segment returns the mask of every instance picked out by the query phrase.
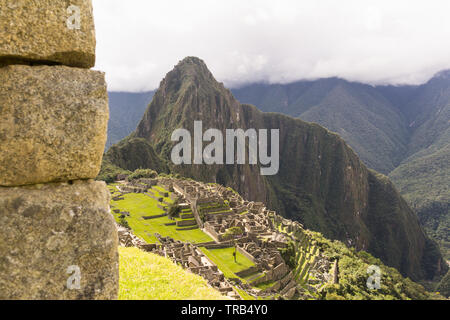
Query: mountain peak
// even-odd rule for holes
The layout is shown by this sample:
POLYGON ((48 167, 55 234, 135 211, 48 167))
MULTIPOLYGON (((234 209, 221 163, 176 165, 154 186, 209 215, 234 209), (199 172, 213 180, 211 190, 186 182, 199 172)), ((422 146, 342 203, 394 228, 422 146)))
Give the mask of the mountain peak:
POLYGON ((195 65, 203 67, 203 66, 206 67, 206 66, 205 62, 201 59, 197 57, 193 56, 188 56, 178 62, 177 66, 190 65, 195 65))
POLYGON ((183 81, 189 80, 193 80, 197 83, 205 81, 215 81, 214 77, 209 70, 205 62, 198 57, 188 56, 182 60, 176 65, 172 71, 167 74, 167 78, 169 81, 173 79, 177 79, 183 81))

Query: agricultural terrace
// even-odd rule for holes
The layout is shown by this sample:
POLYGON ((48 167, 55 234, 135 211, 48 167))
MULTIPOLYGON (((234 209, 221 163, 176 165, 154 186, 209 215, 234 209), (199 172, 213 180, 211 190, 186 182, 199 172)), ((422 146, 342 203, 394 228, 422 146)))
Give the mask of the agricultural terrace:
MULTIPOLYGON (((167 216, 161 216, 166 212, 158 206, 167 207, 166 203, 171 204, 174 200, 170 198, 170 192, 159 186, 155 186, 150 189, 154 194, 163 199, 163 203, 157 200, 144 193, 128 193, 121 196, 122 200, 111 200, 111 207, 112 213, 116 221, 121 225, 125 221, 132 230, 134 234, 149 243, 156 243, 158 242, 154 234, 158 233, 163 236, 169 236, 174 239, 186 242, 199 243, 212 241, 212 239, 197 227, 178 227, 175 223, 179 220, 192 220, 191 218, 187 219, 182 218, 191 212, 189 210, 185 210, 180 214, 180 218, 175 218, 172 220, 167 216), (165 193, 169 195, 164 197, 165 193)), ((120 195, 116 187, 118 184, 110 184, 108 187, 113 197, 120 195)))

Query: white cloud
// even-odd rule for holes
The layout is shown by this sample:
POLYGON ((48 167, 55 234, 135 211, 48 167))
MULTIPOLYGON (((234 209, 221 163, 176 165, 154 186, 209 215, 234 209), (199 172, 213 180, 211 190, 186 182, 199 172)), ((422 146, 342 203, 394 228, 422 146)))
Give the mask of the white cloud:
POLYGON ((138 91, 154 89, 165 75, 180 60, 186 56, 197 56, 203 59, 218 80, 231 87, 245 83, 265 81, 273 83, 332 76, 370 83, 418 83, 426 81, 431 75, 440 70, 450 68, 450 2, 446 0, 417 1, 413 0, 313 0, 245 0, 170 0, 160 1, 138 0, 93 0, 97 37, 97 60, 96 69, 106 71, 109 90, 138 91))

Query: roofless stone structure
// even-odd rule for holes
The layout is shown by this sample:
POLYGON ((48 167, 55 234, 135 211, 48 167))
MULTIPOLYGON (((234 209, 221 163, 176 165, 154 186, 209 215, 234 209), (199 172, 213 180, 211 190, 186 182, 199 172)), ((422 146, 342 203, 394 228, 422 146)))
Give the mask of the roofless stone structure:
MULTIPOLYGON (((236 287, 255 297, 293 299, 306 299, 311 298, 310 292, 319 292, 325 284, 339 281, 333 277, 332 261, 321 253, 316 242, 300 223, 283 218, 265 207, 264 203, 247 201, 231 189, 217 184, 209 184, 188 179, 160 177, 156 179, 140 179, 123 182, 117 188, 120 192, 116 199, 127 193, 143 193, 158 201, 151 190, 154 185, 158 185, 172 192, 170 196, 180 200, 176 203, 181 209, 190 208, 189 218, 199 228, 211 237, 213 241, 201 243, 190 243, 157 234, 158 243, 148 244, 132 234, 131 230, 119 228, 119 238, 122 245, 138 247, 146 251, 155 253, 168 258, 192 272, 200 275, 206 279, 210 285, 229 297, 240 300, 236 287), (253 265, 236 273, 234 278, 226 278, 219 268, 200 248, 208 250, 232 248, 251 261, 253 265), (286 248, 294 245, 294 254, 288 266, 281 253, 286 248), (262 285, 263 289, 257 287, 262 285)), ((143 219, 159 218, 159 215, 143 217, 143 219)), ((185 214, 180 212, 179 217, 185 219, 185 214)), ((116 208, 117 213, 125 214, 116 208)), ((173 223, 179 225, 180 220, 173 223)), ((169 215, 166 211, 162 216, 169 215)))
POLYGON ((103 73, 87 69, 95 65, 95 34, 91 0, 52 1, 0 0, 0 271, 0 299, 116 299, 118 292, 118 243, 117 230, 109 210, 109 193, 104 183, 92 181, 99 172, 106 138, 107 122, 109 116, 106 85, 103 73))

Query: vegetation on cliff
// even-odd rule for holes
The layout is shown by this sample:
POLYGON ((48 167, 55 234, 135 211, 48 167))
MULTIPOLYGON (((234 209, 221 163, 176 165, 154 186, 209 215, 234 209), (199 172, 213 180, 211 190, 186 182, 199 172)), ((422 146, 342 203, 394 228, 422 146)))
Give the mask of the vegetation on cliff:
POLYGON ((442 279, 438 285, 436 289, 436 291, 440 293, 442 295, 448 298, 450 298, 450 270, 442 279))
POLYGON ((341 241, 330 241, 318 233, 311 232, 313 239, 317 240, 317 245, 328 258, 338 260, 339 280, 339 284, 331 284, 326 286, 322 292, 321 298, 328 299, 379 300, 408 300, 443 299, 438 294, 428 292, 419 284, 412 281, 408 278, 404 278, 396 269, 387 266, 379 259, 375 258, 370 254, 364 251, 357 251, 352 248, 348 248, 341 241), (375 266, 379 267, 381 272, 380 289, 369 289, 367 285, 369 275, 368 270, 369 266, 375 266))
POLYGON ((104 160, 106 163, 110 163, 121 168, 131 171, 138 169, 143 169, 150 168, 159 172, 167 172, 168 170, 167 166, 156 153, 153 148, 149 143, 149 142, 142 138, 138 138, 131 136, 126 138, 117 144, 113 145, 104 156, 104 160))

